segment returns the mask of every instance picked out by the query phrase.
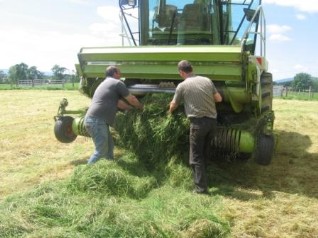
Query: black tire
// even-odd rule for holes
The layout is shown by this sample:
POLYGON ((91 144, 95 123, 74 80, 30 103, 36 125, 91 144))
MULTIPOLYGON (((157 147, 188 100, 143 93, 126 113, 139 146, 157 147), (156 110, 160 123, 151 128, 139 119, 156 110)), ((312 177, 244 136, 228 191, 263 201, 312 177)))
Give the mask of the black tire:
POLYGON ((268 135, 260 134, 257 141, 257 147, 255 153, 255 159, 258 164, 263 165, 269 165, 271 162, 273 156, 274 148, 274 136, 272 135, 268 135))
POLYGON ((54 130, 55 136, 57 139, 58 140, 63 143, 70 143, 74 141, 76 139, 77 135, 73 133, 72 126, 72 125, 74 118, 73 118, 69 116, 64 116, 58 118, 55 123, 54 130))

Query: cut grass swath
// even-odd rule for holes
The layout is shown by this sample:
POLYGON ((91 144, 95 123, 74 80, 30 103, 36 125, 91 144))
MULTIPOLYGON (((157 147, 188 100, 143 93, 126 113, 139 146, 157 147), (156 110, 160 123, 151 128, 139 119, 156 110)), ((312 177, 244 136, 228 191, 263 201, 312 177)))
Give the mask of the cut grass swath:
POLYGON ((183 112, 183 107, 179 107, 177 111, 171 115, 167 114, 169 102, 171 101, 171 96, 166 94, 157 94, 146 96, 141 100, 144 105, 144 109, 142 112, 134 110, 124 113, 118 115, 116 123, 116 129, 119 135, 119 142, 121 146, 134 152, 139 159, 147 163, 151 169, 163 163, 166 164, 172 157, 176 156, 180 158, 187 158, 188 150, 188 139, 189 123, 183 112))

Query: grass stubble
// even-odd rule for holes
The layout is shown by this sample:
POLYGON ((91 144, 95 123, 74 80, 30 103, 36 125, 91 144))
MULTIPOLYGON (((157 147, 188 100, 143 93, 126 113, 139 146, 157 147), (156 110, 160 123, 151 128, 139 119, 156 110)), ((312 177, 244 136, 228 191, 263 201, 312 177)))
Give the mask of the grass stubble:
POLYGON ((317 102, 275 99, 274 104, 275 116, 275 131, 277 139, 276 151, 272 164, 265 167, 256 165, 252 160, 242 163, 211 164, 209 168, 209 176, 211 196, 199 196, 191 193, 192 183, 191 172, 188 168, 186 150, 182 153, 178 150, 174 153, 174 146, 186 147, 186 142, 183 134, 177 132, 179 126, 186 126, 186 122, 181 116, 160 121, 157 126, 145 125, 141 118, 155 113, 156 108, 146 107, 146 112, 130 121, 131 116, 119 118, 119 123, 132 123, 144 133, 129 130, 121 131, 122 140, 116 139, 117 146, 115 151, 116 163, 101 161, 93 166, 86 166, 86 161, 93 149, 90 139, 79 137, 72 144, 61 144, 55 139, 53 131, 54 120, 60 100, 65 96, 69 101, 69 109, 86 108, 89 104, 89 99, 74 91, 20 91, 2 91, 0 95, 2 104, 1 109, 0 157, 2 164, 0 168, 0 237, 318 237, 318 231, 318 186, 318 157, 317 102), (157 154, 159 158, 153 158, 152 154, 157 154))

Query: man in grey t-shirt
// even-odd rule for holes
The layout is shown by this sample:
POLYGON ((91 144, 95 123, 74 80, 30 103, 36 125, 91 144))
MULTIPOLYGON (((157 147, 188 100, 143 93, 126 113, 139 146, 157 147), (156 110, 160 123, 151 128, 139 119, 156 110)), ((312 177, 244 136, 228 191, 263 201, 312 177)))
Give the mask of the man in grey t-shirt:
POLYGON ((169 113, 172 113, 180 104, 183 100, 184 104, 185 112, 190 121, 190 155, 189 162, 193 172, 195 188, 194 191, 197 193, 208 193, 208 189, 206 175, 206 163, 204 153, 204 149, 207 145, 209 138, 216 133, 216 120, 217 114, 215 102, 221 102, 222 98, 210 78, 194 75, 192 65, 187 60, 181 60, 178 65, 180 76, 185 80, 177 86, 174 97, 170 103, 169 113))
POLYGON ((114 145, 112 137, 110 133, 109 126, 113 126, 116 114, 118 109, 127 110, 134 108, 143 110, 143 105, 138 101, 136 97, 130 94, 126 86, 120 79, 120 69, 114 66, 109 66, 106 70, 106 78, 97 88, 93 96, 91 104, 85 116, 84 122, 87 131, 92 138, 95 146, 95 150, 88 161, 89 164, 97 162, 101 158, 103 157, 110 160, 114 159, 113 151, 114 145))

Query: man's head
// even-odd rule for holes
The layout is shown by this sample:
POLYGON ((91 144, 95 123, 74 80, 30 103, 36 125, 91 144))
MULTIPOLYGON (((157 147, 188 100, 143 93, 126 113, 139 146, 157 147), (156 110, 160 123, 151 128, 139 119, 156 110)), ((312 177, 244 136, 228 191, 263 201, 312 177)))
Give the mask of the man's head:
POLYGON ((192 74, 193 69, 192 66, 190 62, 186 60, 183 60, 178 63, 178 70, 181 76, 182 77, 184 78, 191 74, 192 74))
POLYGON ((120 79, 120 71, 118 67, 114 66, 110 66, 106 68, 106 77, 112 77, 118 79, 120 79))

